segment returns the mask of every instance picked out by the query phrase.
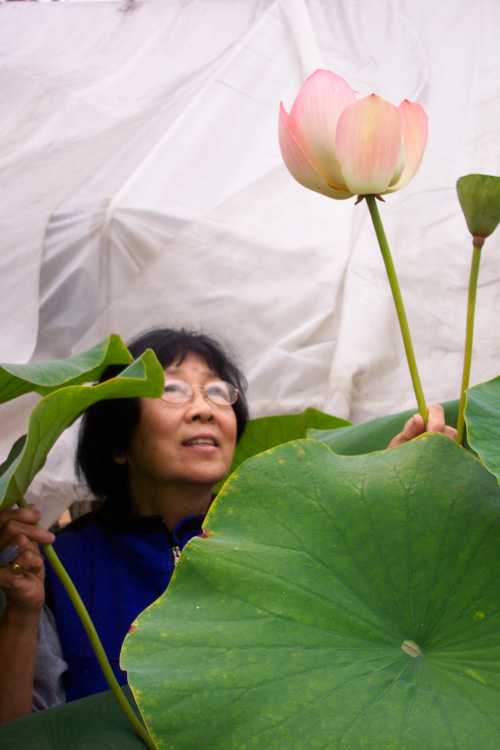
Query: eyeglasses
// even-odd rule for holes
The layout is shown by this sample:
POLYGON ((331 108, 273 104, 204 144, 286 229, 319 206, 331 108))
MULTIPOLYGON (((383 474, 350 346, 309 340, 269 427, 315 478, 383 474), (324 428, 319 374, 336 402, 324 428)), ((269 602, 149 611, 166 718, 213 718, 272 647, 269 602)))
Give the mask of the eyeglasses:
POLYGON ((201 389, 208 400, 214 404, 220 406, 229 406, 235 403, 238 397, 238 390, 230 383, 219 380, 210 381, 205 386, 201 385, 192 385, 183 380, 177 379, 166 379, 164 391, 161 398, 169 404, 180 405, 188 403, 194 398, 194 389, 197 388, 201 389))

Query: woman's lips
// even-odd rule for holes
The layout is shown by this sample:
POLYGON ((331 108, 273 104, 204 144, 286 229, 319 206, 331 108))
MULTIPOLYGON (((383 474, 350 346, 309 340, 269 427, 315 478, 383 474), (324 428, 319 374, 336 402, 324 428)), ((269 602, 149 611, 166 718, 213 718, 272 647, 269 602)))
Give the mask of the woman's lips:
POLYGON ((185 447, 218 447, 217 440, 212 436, 204 435, 200 435, 186 440, 181 443, 185 447))

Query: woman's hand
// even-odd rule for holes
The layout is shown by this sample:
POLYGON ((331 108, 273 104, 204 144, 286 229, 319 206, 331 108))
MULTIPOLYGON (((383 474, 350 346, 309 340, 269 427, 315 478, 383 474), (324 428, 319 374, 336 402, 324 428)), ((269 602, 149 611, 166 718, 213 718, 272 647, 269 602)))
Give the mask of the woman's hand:
POLYGON ((6 596, 6 609, 0 621, 0 663, 2 667, 2 678, 0 682, 0 724, 31 713, 32 707, 32 696, 36 657, 38 624, 45 597, 44 590, 45 568, 38 544, 52 543, 55 537, 52 533, 34 525, 42 516, 34 506, 24 508, 0 511, 0 587, 6 596))
POLYGON ((445 424, 445 416, 443 407, 438 404, 429 404, 428 409, 427 431, 424 428, 424 420, 420 414, 416 414, 407 421, 402 431, 392 439, 388 446, 390 448, 406 443, 424 433, 425 432, 440 432, 456 441, 457 434, 457 430, 445 424))
POLYGON ((45 574, 43 558, 38 545, 53 542, 55 538, 52 533, 34 525, 42 517, 35 505, 24 508, 0 511, 0 587, 5 593, 8 610, 29 613, 40 612, 44 602, 44 580, 45 574), (11 562, 6 561, 17 551, 17 555, 11 562))

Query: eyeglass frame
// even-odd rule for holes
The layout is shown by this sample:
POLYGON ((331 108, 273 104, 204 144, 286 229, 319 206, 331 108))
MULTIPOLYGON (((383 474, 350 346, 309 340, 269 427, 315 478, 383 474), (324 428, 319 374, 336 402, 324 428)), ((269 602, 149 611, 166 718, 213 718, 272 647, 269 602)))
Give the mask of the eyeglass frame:
POLYGON ((204 385, 194 385, 181 378, 167 378, 165 381, 165 386, 161 398, 163 401, 171 406, 185 406, 193 401, 195 393, 194 389, 198 388, 202 390, 205 400, 216 406, 224 408, 233 406, 238 399, 239 394, 239 390, 229 382, 221 379, 211 381, 204 385), (186 401, 176 402, 168 401, 165 397, 165 390, 167 385, 172 382, 183 383, 191 388, 191 396, 186 401), (234 397, 232 401, 225 403, 218 403, 212 399, 205 389, 214 383, 221 383, 230 387, 234 393, 234 397))

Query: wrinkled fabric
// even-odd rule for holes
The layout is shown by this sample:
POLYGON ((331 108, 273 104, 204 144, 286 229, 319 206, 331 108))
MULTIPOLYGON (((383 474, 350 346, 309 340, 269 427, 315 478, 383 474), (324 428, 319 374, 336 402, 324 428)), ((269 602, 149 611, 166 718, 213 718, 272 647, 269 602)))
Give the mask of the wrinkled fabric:
POLYGON ((54 707, 65 702, 66 698, 63 686, 63 678, 67 668, 67 664, 63 658, 61 645, 52 613, 48 607, 44 606, 38 627, 38 640, 33 690, 33 710, 36 711, 54 707))
MULTIPOLYGON (((67 669, 67 665, 63 658, 61 644, 52 613, 45 604, 40 615, 37 637, 37 648, 33 689, 32 711, 36 711, 55 707, 64 703, 66 699, 63 684, 63 676, 67 669)), ((0 589, 0 619, 4 616, 6 601, 4 592, 0 589)))

